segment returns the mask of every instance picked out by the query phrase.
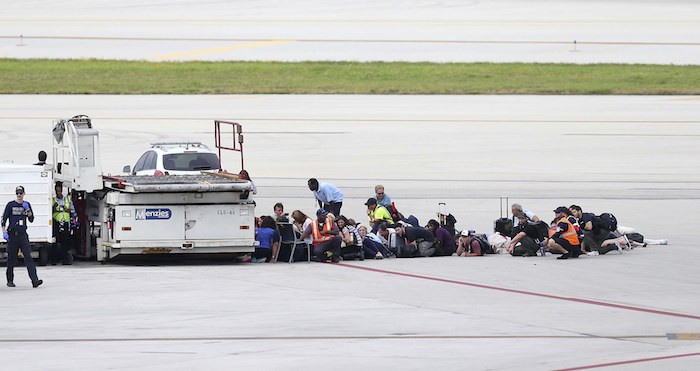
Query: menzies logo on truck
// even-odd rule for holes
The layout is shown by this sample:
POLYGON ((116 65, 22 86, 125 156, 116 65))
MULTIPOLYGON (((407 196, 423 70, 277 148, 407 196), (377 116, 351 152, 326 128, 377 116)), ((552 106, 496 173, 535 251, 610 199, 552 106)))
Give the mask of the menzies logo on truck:
POLYGON ((135 209, 135 220, 167 220, 171 218, 172 212, 170 209, 164 208, 149 208, 145 209, 135 209))

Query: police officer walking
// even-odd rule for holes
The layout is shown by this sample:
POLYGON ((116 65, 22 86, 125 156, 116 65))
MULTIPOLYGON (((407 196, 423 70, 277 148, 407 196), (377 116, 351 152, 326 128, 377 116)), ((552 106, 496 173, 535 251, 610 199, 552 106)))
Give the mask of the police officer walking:
POLYGON ((25 189, 19 185, 16 189, 16 200, 8 202, 4 211, 2 219, 3 237, 8 241, 7 248, 8 257, 6 274, 8 287, 15 287, 14 280, 14 269, 18 256, 18 251, 21 249, 26 267, 34 288, 39 286, 44 282, 38 278, 35 264, 31 256, 30 245, 27 231, 27 221, 34 222, 34 216, 30 203, 24 200, 25 189), (7 228, 5 223, 9 221, 7 228))
POLYGON ((62 261, 64 265, 68 265, 72 264, 72 255, 70 252, 71 228, 76 216, 76 211, 71 199, 70 195, 63 196, 63 183, 58 180, 55 184, 55 195, 53 199, 52 213, 53 225, 53 233, 56 240, 49 255, 52 265, 56 265, 58 261, 62 261))

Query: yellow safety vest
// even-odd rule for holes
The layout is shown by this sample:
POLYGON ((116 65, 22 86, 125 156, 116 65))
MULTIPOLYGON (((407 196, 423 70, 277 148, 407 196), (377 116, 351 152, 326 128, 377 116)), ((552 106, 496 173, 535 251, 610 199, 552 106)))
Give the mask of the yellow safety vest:
POLYGON ((66 195, 63 200, 64 200, 64 204, 63 208, 59 203, 59 199, 55 196, 53 198, 53 212, 52 217, 54 221, 59 222, 69 222, 71 217, 70 212, 70 207, 71 203, 69 195, 66 195))

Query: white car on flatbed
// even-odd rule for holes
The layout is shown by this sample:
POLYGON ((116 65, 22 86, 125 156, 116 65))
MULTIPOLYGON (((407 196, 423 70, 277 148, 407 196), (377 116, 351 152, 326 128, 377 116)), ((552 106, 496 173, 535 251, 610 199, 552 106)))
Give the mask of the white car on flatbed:
POLYGON ((218 155, 208 147, 200 142, 180 141, 182 142, 172 141, 170 142, 157 142, 151 143, 151 148, 145 151, 133 167, 133 169, 128 165, 123 167, 123 172, 132 175, 194 175, 199 174, 204 170, 218 170, 220 165, 218 155))

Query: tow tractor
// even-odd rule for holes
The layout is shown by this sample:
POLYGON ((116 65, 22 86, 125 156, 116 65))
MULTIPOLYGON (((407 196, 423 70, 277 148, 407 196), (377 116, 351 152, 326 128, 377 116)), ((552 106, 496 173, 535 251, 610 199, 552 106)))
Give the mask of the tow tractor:
MULTIPOLYGON (((78 216, 78 230, 76 252, 79 257, 105 262, 118 256, 152 254, 241 254, 254 252, 255 203, 251 193, 251 182, 220 170, 188 175, 103 176, 99 152, 99 133, 88 116, 80 115, 72 118, 55 121, 53 127, 53 165, 43 181, 42 186, 59 180, 70 189, 78 216)), ((222 149, 239 152, 243 169, 243 138, 241 124, 215 120, 215 138, 220 157, 222 149), (222 145, 222 131, 233 138, 230 144, 222 145)))

